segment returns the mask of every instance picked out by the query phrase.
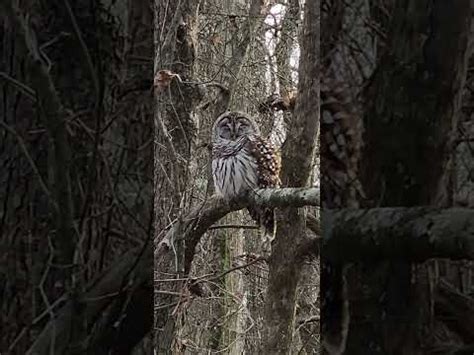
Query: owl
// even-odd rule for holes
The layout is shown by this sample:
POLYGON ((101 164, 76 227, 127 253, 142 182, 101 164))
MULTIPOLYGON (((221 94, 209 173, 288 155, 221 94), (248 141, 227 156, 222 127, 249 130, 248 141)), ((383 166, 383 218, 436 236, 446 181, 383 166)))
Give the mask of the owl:
MULTIPOLYGON (((217 118, 212 128, 212 174, 216 193, 220 195, 226 200, 230 200, 243 192, 259 188, 273 188, 281 186, 279 177, 281 162, 279 152, 271 142, 261 136, 259 129, 254 120, 243 112, 229 112, 224 113, 217 118)), ((274 226, 274 214, 273 209, 256 206, 248 207, 249 215, 268 232, 273 234, 274 226)))

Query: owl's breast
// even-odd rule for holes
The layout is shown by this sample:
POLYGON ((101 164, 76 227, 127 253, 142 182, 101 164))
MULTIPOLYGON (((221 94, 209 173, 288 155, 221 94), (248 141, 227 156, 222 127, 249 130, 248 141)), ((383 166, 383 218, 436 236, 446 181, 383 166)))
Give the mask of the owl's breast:
POLYGON ((250 154, 248 150, 244 148, 234 155, 215 157, 212 161, 212 169, 214 184, 216 192, 221 195, 226 199, 231 199, 237 196, 243 192, 258 187, 257 162, 250 154))

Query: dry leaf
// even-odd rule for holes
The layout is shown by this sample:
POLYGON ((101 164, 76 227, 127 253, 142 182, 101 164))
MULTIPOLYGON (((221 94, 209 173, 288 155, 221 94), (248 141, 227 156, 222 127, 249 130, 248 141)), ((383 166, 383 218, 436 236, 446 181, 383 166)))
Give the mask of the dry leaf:
POLYGON ((155 76, 154 81, 154 86, 159 92, 167 88, 171 83, 174 77, 178 77, 179 80, 179 75, 170 71, 171 70, 159 70, 155 76))

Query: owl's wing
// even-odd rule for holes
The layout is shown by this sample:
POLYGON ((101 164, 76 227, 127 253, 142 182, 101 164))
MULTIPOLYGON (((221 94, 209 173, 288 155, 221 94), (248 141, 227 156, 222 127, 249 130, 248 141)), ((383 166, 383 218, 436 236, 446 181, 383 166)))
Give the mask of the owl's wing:
MULTIPOLYGON (((265 139, 259 136, 252 136, 248 143, 248 148, 257 163, 258 188, 272 188, 279 187, 281 183, 279 175, 281 167, 281 158, 280 153, 272 143, 265 139)), ((274 228, 274 209, 256 206, 252 206, 248 208, 250 216, 258 223, 264 227, 267 233, 273 234, 274 228)))
POLYGON ((249 149, 257 164, 258 187, 263 188, 270 188, 279 187, 281 183, 279 175, 281 167, 281 156, 279 150, 270 141, 259 136, 254 136, 249 141, 249 149))

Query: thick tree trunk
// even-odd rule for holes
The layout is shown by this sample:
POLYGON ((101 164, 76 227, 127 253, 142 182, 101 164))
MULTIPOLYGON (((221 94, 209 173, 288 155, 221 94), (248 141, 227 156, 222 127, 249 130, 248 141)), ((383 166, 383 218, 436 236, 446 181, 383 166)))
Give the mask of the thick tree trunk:
MULTIPOLYGON (((305 227, 305 214, 303 210, 293 209, 283 209, 277 213, 277 229, 269 264, 269 282, 267 294, 264 325, 265 329, 262 352, 266 354, 289 354, 291 347, 295 321, 296 291, 302 267, 302 260, 298 258, 298 249, 304 242, 306 238, 305 227)), ((299 71, 299 94, 295 109, 294 120, 290 128, 283 148, 282 171, 282 186, 306 186, 310 183, 310 179, 315 162, 315 155, 319 122, 319 20, 319 1, 306 2, 299 71)))
MULTIPOLYGON (((473 2, 469 0, 452 1, 404 0, 396 3, 386 52, 366 92, 365 135, 365 146, 362 164, 364 190, 373 204, 381 206, 449 205, 450 201, 445 189, 450 148, 450 136, 456 126, 462 91, 466 74, 468 54, 468 39, 472 18, 473 2)), ((420 353, 420 331, 426 320, 427 296, 424 287, 412 284, 412 265, 401 260, 397 263, 373 265, 359 268, 351 276, 351 322, 348 350, 355 353, 363 353, 370 349, 379 354, 420 353)))

